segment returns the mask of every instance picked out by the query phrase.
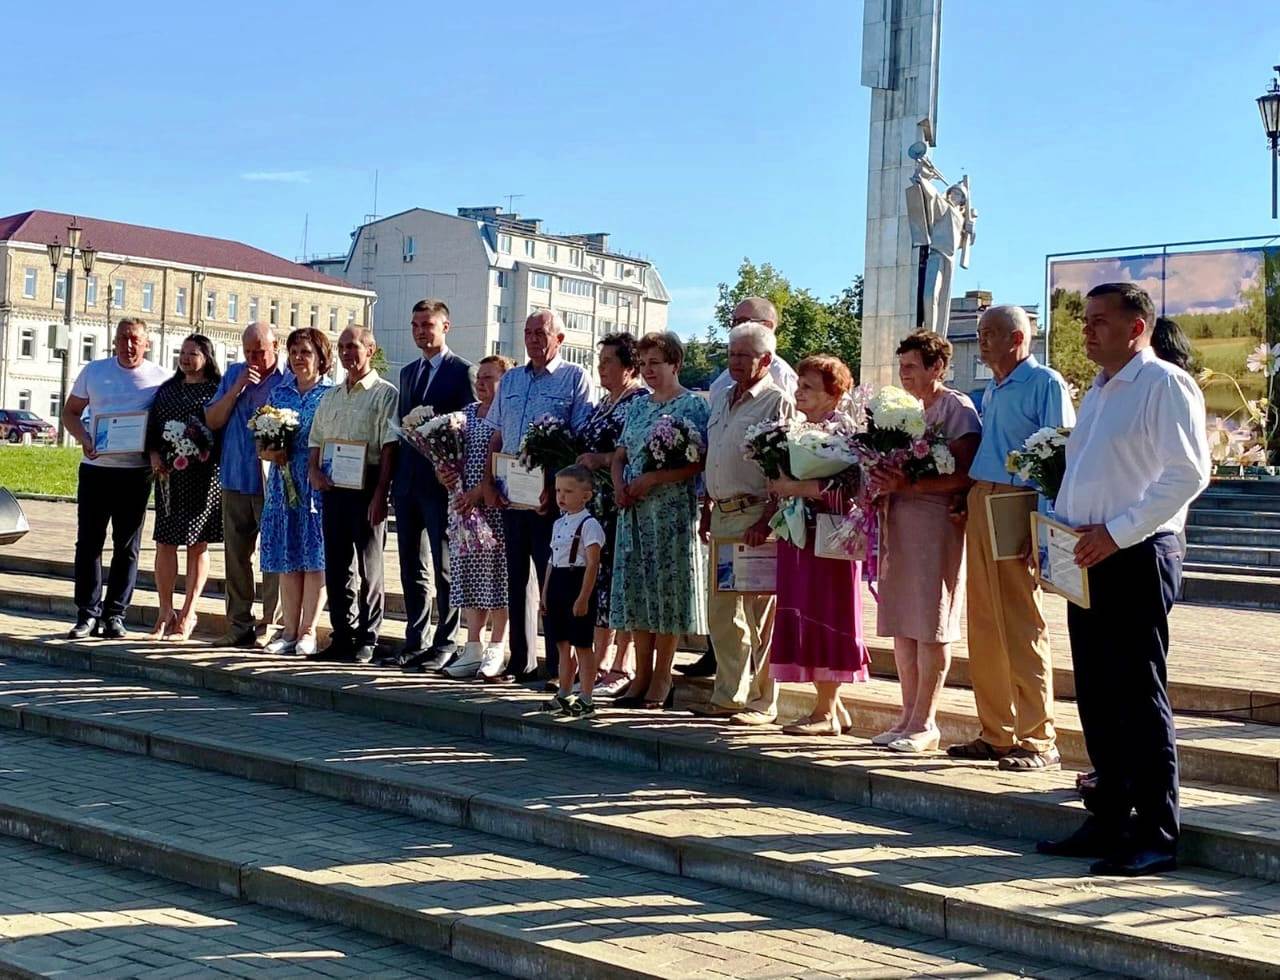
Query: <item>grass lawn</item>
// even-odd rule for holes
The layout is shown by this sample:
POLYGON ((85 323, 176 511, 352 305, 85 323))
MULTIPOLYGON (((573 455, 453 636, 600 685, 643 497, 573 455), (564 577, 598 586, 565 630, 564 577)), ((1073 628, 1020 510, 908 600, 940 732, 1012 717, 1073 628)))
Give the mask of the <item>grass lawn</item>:
POLYGON ((62 448, 47 446, 13 446, 0 444, 0 486, 13 492, 23 492, 72 496, 76 493, 78 465, 83 455, 79 447, 62 448))

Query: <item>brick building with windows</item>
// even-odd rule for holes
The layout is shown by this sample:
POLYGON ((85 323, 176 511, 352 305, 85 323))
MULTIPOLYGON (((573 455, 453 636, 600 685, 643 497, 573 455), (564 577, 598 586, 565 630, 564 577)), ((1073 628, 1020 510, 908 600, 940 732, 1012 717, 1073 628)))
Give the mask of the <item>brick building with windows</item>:
MULTIPOLYGON (((97 250, 92 270, 86 275, 77 254, 69 348, 71 379, 87 361, 110 354, 114 325, 125 316, 141 317, 151 329, 150 359, 174 367, 183 338, 195 331, 211 337, 221 366, 240 358, 240 335, 246 325, 260 319, 277 325, 281 343, 294 326, 316 326, 335 339, 346 324, 370 322, 374 293, 239 242, 90 218, 78 218, 82 246, 97 250)), ((63 256, 55 277, 46 246, 56 239, 65 243, 73 216, 45 211, 31 211, 0 218, 0 407, 27 409, 56 422, 59 406, 61 364, 50 344, 50 325, 63 323, 68 256, 63 256)))
POLYGON ((410 331, 412 303, 427 296, 443 299, 451 308, 450 347, 472 361, 493 352, 524 360, 523 324, 530 311, 550 307, 561 315, 567 331, 562 356, 593 371, 597 340, 611 332, 626 329, 637 335, 666 328, 670 297, 655 266, 649 261, 611 249, 607 233, 555 234, 545 230, 542 221, 504 213, 500 207, 459 208, 456 215, 418 208, 367 222, 354 232, 348 255, 312 260, 310 267, 377 292, 375 330, 393 371, 419 356, 410 331))

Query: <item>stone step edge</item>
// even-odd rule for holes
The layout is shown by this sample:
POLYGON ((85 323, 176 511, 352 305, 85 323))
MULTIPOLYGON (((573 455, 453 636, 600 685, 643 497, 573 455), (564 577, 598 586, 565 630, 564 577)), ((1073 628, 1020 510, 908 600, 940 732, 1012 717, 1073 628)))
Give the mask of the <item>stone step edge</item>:
MULTIPOLYGON (((1027 839, 1063 837, 1079 826, 1082 811, 1072 792, 1033 790, 1018 795, 950 783, 937 777, 853 762, 830 766, 684 739, 665 739, 619 726, 609 730, 564 724, 516 709, 500 711, 501 702, 486 706, 427 695, 411 699, 274 678, 252 677, 213 665, 143 663, 130 653, 49 647, 0 635, 0 655, 86 672, 127 677, 374 718, 413 728, 583 756, 592 759, 716 783, 738 784, 815 799, 838 801, 958 825, 978 831, 1027 839)), ((1280 881, 1280 842, 1200 822, 1193 812, 1184 812, 1179 857, 1185 862, 1249 877, 1280 881)), ((22 715, 59 717, 57 737, 142 754, 136 728, 114 727, 99 719, 90 721, 48 709, 0 710, 0 725, 25 728, 22 715), (109 741, 92 741, 95 730, 104 734, 109 741)), ((259 755, 268 782, 275 763, 259 755)), ((252 768, 229 773, 253 779, 252 768)), ((239 754, 249 761, 253 754, 241 749, 239 754)))
MULTIPOLYGON (((1209 711, 1237 720, 1274 724, 1280 724, 1280 707, 1272 707, 1255 714, 1253 704, 1268 705, 1280 700, 1280 685, 1277 692, 1253 691, 1237 687, 1224 687, 1172 680, 1169 685, 1169 695, 1175 712, 1209 711)), ((37 596, 7 587, 4 582, 5 575, 26 573, 0 571, 0 610, 34 612, 73 619, 76 611, 73 600, 69 596, 50 593, 37 596)), ((876 677, 896 678, 892 647, 881 638, 871 637, 867 642, 871 658, 870 670, 876 677)), ((139 603, 139 597, 151 598, 154 594, 145 588, 138 588, 125 620, 131 625, 149 627, 153 620, 150 603, 139 603)), ((969 661, 966 652, 954 652, 946 686, 970 688, 969 661)), ((195 637, 216 636, 225 630, 224 614, 202 612, 195 637)), ((1055 692, 1059 698, 1071 699, 1074 694, 1074 676, 1070 667, 1054 666, 1055 692)), ((322 645, 330 632, 323 615, 317 633, 322 645)), ((379 645, 389 649, 395 645, 385 629, 379 645)), ((404 621, 389 617, 385 625, 399 625, 404 621)))
MULTIPOLYGON (((6 801, 0 794, 0 833, 217 891, 245 901, 359 929, 520 977, 640 978, 656 975, 584 955, 568 942, 547 947, 460 912, 432 913, 378 900, 357 886, 311 883, 287 872, 172 841, 148 830, 67 814, 59 808, 6 801)), ((814 906, 814 891, 825 900, 817 907, 948 940, 1094 968, 1166 980, 1171 977, 1274 978, 1277 964, 1221 951, 1151 939, 1113 928, 1051 918, 1030 910, 1014 910, 904 885, 887 885, 869 876, 839 876, 694 840, 678 847, 676 871, 617 855, 575 850, 668 873, 814 906), (763 878, 775 886, 766 893, 757 887, 763 878), (725 852, 736 860, 726 868, 725 852)), ((530 834, 552 822, 485 793, 464 800, 468 823, 453 823, 485 833, 555 847, 559 845, 530 834)), ((641 834, 633 831, 622 835, 621 852, 641 834)), ((588 841, 600 836, 600 825, 585 825, 588 841)), ((300 790, 344 799, 306 784, 300 790)))

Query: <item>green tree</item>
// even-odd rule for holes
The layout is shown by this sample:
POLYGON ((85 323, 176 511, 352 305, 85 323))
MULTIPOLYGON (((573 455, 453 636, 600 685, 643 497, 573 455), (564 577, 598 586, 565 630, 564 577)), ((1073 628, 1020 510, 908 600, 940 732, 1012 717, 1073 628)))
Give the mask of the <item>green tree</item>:
POLYGON ((1086 356, 1083 338, 1084 300, 1079 292, 1061 289, 1055 289, 1051 297, 1051 313, 1049 339, 1049 362, 1083 396, 1097 371, 1097 366, 1086 356))
POLYGON ((385 377, 390 369, 389 363, 383 348, 379 346, 375 350, 371 360, 371 366, 381 376, 385 377))

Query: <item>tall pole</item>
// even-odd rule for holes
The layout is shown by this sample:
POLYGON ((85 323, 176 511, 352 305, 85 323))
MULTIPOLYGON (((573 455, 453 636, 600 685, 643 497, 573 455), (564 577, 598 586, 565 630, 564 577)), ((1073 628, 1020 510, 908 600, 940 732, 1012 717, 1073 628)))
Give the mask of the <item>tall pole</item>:
POLYGON ((69 350, 71 334, 75 269, 75 246, 69 248, 69 258, 65 294, 64 319, 65 334, 62 339, 60 389, 58 427, 58 446, 65 446, 65 424, 63 418, 69 384, 69 350))
POLYGON ((1277 184, 1278 174, 1278 157, 1280 157, 1280 140, 1276 139, 1271 139, 1272 163, 1272 215, 1273 219, 1277 219, 1278 215, 1277 208, 1277 194, 1278 188, 1277 184))

